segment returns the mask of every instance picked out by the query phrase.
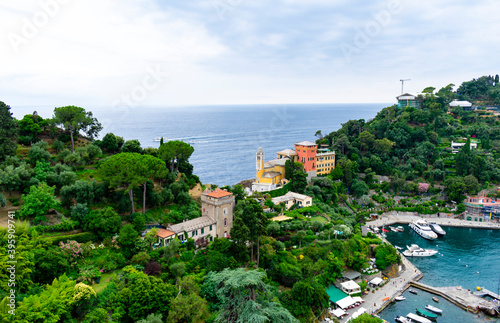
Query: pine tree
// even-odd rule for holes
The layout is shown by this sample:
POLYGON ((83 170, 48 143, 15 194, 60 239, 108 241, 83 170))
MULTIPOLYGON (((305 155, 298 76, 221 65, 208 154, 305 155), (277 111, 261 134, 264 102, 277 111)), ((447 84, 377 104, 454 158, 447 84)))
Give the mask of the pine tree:
POLYGON ((10 111, 10 106, 6 105, 4 102, 0 101, 0 162, 4 161, 7 156, 14 155, 16 151, 16 144, 18 137, 19 130, 18 125, 14 118, 13 119, 12 114, 10 111))

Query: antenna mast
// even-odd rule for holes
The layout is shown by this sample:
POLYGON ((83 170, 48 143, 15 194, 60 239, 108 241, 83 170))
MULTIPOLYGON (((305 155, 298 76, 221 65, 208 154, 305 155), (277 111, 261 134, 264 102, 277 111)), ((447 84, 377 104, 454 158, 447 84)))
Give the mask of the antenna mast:
POLYGON ((405 93, 403 92, 404 84, 405 81, 409 81, 412 79, 400 79, 400 80, 402 84, 401 90, 401 94, 405 93))

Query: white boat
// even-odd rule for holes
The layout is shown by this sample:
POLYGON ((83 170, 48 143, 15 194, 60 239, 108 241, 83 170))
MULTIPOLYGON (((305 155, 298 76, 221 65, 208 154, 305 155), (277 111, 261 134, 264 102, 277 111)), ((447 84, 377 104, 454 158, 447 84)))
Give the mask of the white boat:
POLYGON ((445 231, 436 223, 430 223, 429 226, 433 232, 434 231, 438 236, 442 236, 446 235, 446 231, 445 231))
POLYGON ((406 318, 403 316, 396 316, 395 320, 396 322, 405 323, 409 323, 414 322, 410 319, 406 318))
POLYGON ((428 319, 413 313, 409 313, 406 317, 406 318, 410 319, 415 322, 424 323, 432 323, 432 321, 428 319))
POLYGON ((398 232, 397 228, 392 226, 389 227, 391 231, 396 232, 398 232))
POLYGON ((397 231, 402 232, 404 232, 404 227, 400 226, 398 226, 396 227, 397 231))
POLYGON ((438 253, 438 251, 436 250, 428 249, 424 249, 415 244, 410 245, 412 246, 407 246, 407 250, 403 251, 403 255, 407 257, 421 257, 432 256, 438 253))
POLYGON ((163 139, 164 142, 168 141, 168 138, 166 137, 161 138, 163 137, 156 137, 154 140, 155 142, 159 142, 163 139))
POLYGON ((395 246, 394 245, 395 249, 400 250, 404 249, 403 248, 396 245, 395 246))
POLYGON ((396 297, 395 298, 396 301, 402 301, 407 299, 403 296, 401 295, 396 297))
POLYGON ((425 307, 426 309, 431 311, 435 313, 442 314, 443 311, 440 309, 431 305, 426 305, 425 307))
POLYGON ((415 232, 421 236, 426 239, 431 240, 437 239, 437 237, 438 237, 436 233, 432 231, 428 224, 425 220, 415 220, 409 224, 409 227, 415 231, 415 232))

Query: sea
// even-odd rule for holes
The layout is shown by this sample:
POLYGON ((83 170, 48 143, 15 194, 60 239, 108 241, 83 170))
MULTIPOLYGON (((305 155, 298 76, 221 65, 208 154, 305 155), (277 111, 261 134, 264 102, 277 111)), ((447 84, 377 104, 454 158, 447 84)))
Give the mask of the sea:
MULTIPOLYGON (((483 287, 499 295, 500 285, 500 254, 497 248, 500 244, 500 230, 488 229, 479 229, 455 227, 442 227, 448 234, 433 241, 426 240, 404 225, 405 232, 387 232, 387 240, 394 245, 399 246, 405 249, 407 245, 416 244, 423 248, 437 250, 439 254, 429 257, 411 257, 407 258, 423 273, 422 283, 436 287, 457 286, 475 291, 478 286, 483 287)), ((469 322, 500 322, 500 320, 468 313, 439 296, 439 304, 432 301, 432 294, 417 289, 418 295, 410 294, 407 289, 403 294, 407 299, 400 302, 393 303, 383 310, 380 316, 390 322, 394 322, 394 318, 398 315, 406 316, 409 312, 414 313, 416 308, 424 309, 425 305, 430 304, 443 310, 443 314, 438 317, 437 322, 442 323, 469 322)))
MULTIPOLYGON (((98 107, 92 108, 84 107, 87 111, 91 111, 103 126, 101 138, 109 131, 127 140, 138 139, 143 147, 158 147, 160 143, 153 140, 158 137, 165 137, 169 140, 181 140, 192 145, 195 151, 190 159, 194 172, 204 184, 234 185, 243 180, 255 178, 256 152, 260 145, 263 149, 266 161, 276 158, 276 153, 281 150, 294 147, 294 143, 307 140, 313 142, 318 138, 315 134, 319 129, 324 136, 340 128, 342 124, 352 119, 361 119, 370 120, 383 108, 392 105, 391 103, 372 103, 368 104, 280 104, 258 105, 223 105, 172 107, 98 107)), ((11 111, 17 119, 36 110, 44 119, 53 115, 53 107, 13 107, 11 111)))

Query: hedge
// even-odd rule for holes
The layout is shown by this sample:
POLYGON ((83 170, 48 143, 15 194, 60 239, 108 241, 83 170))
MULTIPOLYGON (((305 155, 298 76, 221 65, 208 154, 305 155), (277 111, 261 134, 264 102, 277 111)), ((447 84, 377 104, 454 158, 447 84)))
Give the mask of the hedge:
POLYGON ((89 232, 81 232, 83 233, 79 233, 70 235, 65 235, 50 237, 46 237, 42 239, 44 239, 55 245, 58 245, 60 241, 61 242, 65 242, 69 240, 73 240, 79 242, 79 243, 83 243, 91 241, 95 241, 98 239, 97 238, 93 233, 89 232))

